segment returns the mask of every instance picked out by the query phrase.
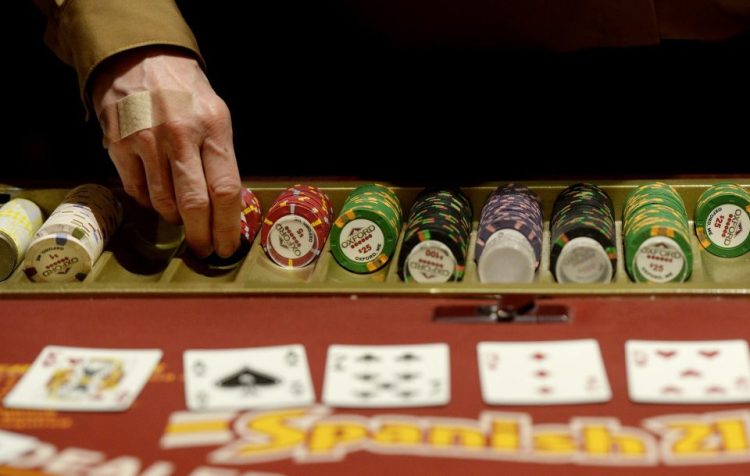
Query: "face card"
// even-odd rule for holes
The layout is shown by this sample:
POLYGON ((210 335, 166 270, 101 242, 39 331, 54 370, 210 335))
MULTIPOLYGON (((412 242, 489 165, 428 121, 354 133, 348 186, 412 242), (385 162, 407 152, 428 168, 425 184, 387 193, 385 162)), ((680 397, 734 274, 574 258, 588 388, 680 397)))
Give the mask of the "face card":
POLYGON ((479 342, 478 347, 478 358, 483 399, 487 404, 508 405, 536 405, 604 402, 611 399, 611 391, 597 341, 591 339, 541 342, 479 342))
POLYGON ((635 402, 654 403, 737 403, 750 401, 750 356, 747 342, 743 340, 701 341, 655 341, 631 340, 626 342, 626 357, 628 386, 630 399, 635 402))
POLYGON ((118 349, 100 349, 48 346, 39 355, 27 372, 2 402, 9 408, 40 409, 71 411, 123 411, 129 408, 151 375, 162 356, 162 351, 155 349, 134 350, 118 349))
POLYGON ((8 463, 20 456, 36 447, 38 441, 36 438, 17 433, 0 430, 0 465, 8 463))
POLYGON ((240 349, 200 350, 189 350, 184 353, 184 366, 186 399, 187 407, 191 410, 220 410, 263 408, 273 408, 312 404, 315 400, 315 394, 310 374, 304 346, 300 345, 275 346, 240 349))
POLYGON ((409 407, 435 406, 447 404, 450 400, 450 378, 449 347, 445 344, 422 344, 420 345, 374 346, 332 345, 328 349, 322 402, 337 407, 366 408, 409 407))

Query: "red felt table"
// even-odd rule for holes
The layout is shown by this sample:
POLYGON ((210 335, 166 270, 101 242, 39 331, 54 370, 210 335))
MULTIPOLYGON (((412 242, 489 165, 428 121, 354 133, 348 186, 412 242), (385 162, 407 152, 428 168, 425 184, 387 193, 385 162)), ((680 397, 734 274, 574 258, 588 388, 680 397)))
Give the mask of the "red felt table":
POLYGON ((342 474, 411 474, 621 475, 630 474, 750 475, 750 410, 747 405, 635 405, 628 400, 623 346, 628 339, 683 340, 710 339, 748 339, 750 335, 750 299, 726 297, 563 298, 552 301, 570 306, 572 322, 559 324, 501 324, 437 323, 431 318, 436 305, 456 305, 456 300, 428 297, 118 297, 4 298, 0 304, 0 393, 5 394, 45 345, 117 348, 159 348, 164 351, 162 363, 131 409, 123 413, 71 413, 19 411, 0 408, 0 428, 32 435, 49 444, 46 452, 26 461, 25 468, 0 467, 0 475, 46 474, 79 460, 79 469, 70 474, 231 475, 261 472, 295 475, 342 474), (241 424, 270 414, 241 411, 203 419, 203 426, 169 426, 170 419, 186 411, 182 377, 182 352, 192 348, 230 348, 300 343, 305 345, 319 402, 326 354, 329 344, 402 344, 444 342, 450 345, 452 392, 450 405, 432 408, 372 410, 332 409, 298 409, 313 416, 304 420, 303 439, 288 454, 277 454, 271 461, 250 463, 226 457, 247 435, 241 424), (609 403, 590 405, 521 406, 487 406, 481 399, 476 358, 476 344, 485 340, 527 341, 590 338, 599 340, 614 398, 609 403), (336 439, 346 432, 333 433, 331 451, 322 450, 323 459, 301 461, 321 423, 344 420, 375 428, 385 414, 418 417, 425 430, 425 441, 419 446, 393 444, 377 451, 369 438, 338 444, 336 439), (547 438, 516 445, 487 436, 484 447, 469 449, 459 434, 448 446, 431 445, 426 435, 433 426, 454 423, 477 428, 483 412, 497 412, 500 417, 533 425, 556 424, 529 429, 547 438), (229 439, 218 443, 164 447, 178 427, 181 435, 217 431, 229 439), (618 460, 618 425, 638 435, 646 454, 618 460), (560 451, 553 456, 551 430, 571 433, 560 451), (681 425, 662 433, 645 422, 657 418, 666 424, 679 420, 681 425), (344 448, 337 461, 331 461, 332 450, 344 448), (582 428, 597 430, 583 436, 582 428))

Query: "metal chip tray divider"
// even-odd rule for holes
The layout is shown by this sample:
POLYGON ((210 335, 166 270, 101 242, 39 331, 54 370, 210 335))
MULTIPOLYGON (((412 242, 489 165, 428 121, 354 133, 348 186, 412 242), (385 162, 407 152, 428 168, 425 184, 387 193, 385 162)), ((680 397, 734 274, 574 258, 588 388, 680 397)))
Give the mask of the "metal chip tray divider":
MULTIPOLYGON (((635 187, 653 180, 632 180, 628 181, 591 181, 602 187, 612 198, 616 213, 618 237, 618 268, 614 281, 604 284, 558 284, 549 270, 549 216, 555 199, 562 190, 573 182, 524 182, 542 197, 545 216, 545 232, 542 262, 533 282, 528 284, 486 284, 479 281, 473 259, 478 215, 487 197, 500 182, 462 187, 472 201, 475 217, 464 281, 433 285, 401 282, 397 268, 397 257, 400 252, 402 233, 395 253, 388 265, 374 274, 358 275, 341 268, 329 251, 330 243, 326 243, 323 253, 314 265, 302 269, 286 270, 278 267, 265 256, 257 238, 250 252, 239 266, 225 273, 202 274, 190 266, 184 242, 173 256, 153 270, 139 262, 136 267, 126 265, 121 256, 121 247, 128 245, 115 237, 84 281, 67 283, 32 283, 19 268, 9 278, 0 284, 0 294, 212 294, 372 294, 492 295, 515 294, 544 295, 612 295, 693 294, 740 295, 750 294, 750 253, 742 257, 729 259, 714 256, 702 249, 693 234, 691 242, 694 256, 692 277, 685 283, 648 284, 631 282, 624 268, 621 229, 622 210, 626 194, 635 187)), ((69 191, 65 189, 21 189, 0 185, 0 193, 11 198, 22 197, 36 202, 48 215, 69 191)), ((680 194, 692 219, 697 199, 713 183, 727 180, 690 179, 686 180, 667 180, 680 194)), ((303 179, 290 182, 266 182, 246 183, 258 196, 265 212, 282 189, 303 179)), ((337 213, 350 191, 363 182, 322 182, 310 180, 305 182, 322 187, 332 198, 337 213)), ((421 188, 393 186, 406 213, 421 188)), ((728 180, 750 189, 750 178, 728 180)))

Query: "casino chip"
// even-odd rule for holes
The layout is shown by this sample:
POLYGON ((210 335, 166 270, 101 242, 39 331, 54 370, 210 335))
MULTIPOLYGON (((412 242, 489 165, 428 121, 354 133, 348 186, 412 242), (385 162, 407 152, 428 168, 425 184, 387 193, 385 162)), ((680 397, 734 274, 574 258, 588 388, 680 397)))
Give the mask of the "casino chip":
POLYGON ((326 241, 333 222, 333 208, 329 197, 317 187, 299 184, 285 190, 277 197, 267 213, 261 227, 261 244, 268 257, 279 266, 290 269, 304 267, 314 262, 321 253, 326 241))
POLYGON ((397 196, 387 187, 377 184, 370 184, 357 187, 347 198, 338 217, 334 222, 331 233, 331 252, 338 263, 347 270, 357 273, 372 273, 383 267, 390 259, 395 250, 402 224, 402 209, 397 196))
POLYGON ((210 270, 217 271, 230 270, 236 267, 242 262, 249 252, 252 244, 261 227, 262 215, 262 209, 259 201, 256 195, 248 188, 243 188, 241 192, 242 208, 240 215, 240 245, 236 251, 229 257, 223 258, 214 253, 200 261, 210 270))
POLYGON ((687 214, 684 203, 676 190, 668 184, 658 182, 640 186, 629 193, 625 201, 623 216, 623 226, 625 261, 626 270, 633 281, 658 283, 675 282, 682 282, 688 279, 692 271, 692 251, 690 245, 690 233, 687 214))
POLYGON ((551 237, 550 270, 557 281, 561 283, 609 283, 616 272, 617 258, 615 216, 612 202, 608 195, 596 185, 580 183, 570 186, 560 193, 555 202, 550 223, 551 237))
POLYGON ((451 281, 459 281, 463 278, 472 224, 472 207, 467 197, 458 190, 448 189, 426 189, 418 196, 410 211, 399 260, 399 273, 405 282, 413 281, 421 283, 439 283, 451 281))
POLYGON ((729 258, 740 256, 750 251, 750 193, 740 186, 732 183, 718 183, 706 190, 699 198, 696 206, 695 217, 695 231, 701 246, 709 252, 717 256, 729 258))
POLYGON ((122 220, 122 206, 110 190, 100 185, 86 184, 73 189, 65 198, 35 234, 29 246, 24 262, 24 272, 32 281, 59 282, 78 280, 82 281, 89 273, 122 220))
POLYGON ((497 188, 488 198, 481 213, 475 249, 475 257, 480 281, 493 283, 532 282, 541 259, 543 231, 543 214, 539 197, 525 185, 509 184, 497 188))
POLYGON ((32 238, 43 222, 42 212, 36 204, 26 199, 17 198, 12 200, 0 207, 0 281, 7 279, 23 259, 32 238))

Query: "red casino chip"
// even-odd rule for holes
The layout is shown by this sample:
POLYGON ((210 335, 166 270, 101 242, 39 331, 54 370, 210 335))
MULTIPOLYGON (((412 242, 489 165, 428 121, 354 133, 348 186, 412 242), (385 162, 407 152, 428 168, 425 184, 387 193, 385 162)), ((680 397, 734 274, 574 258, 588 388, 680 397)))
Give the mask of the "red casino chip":
POLYGON ((308 202, 300 202, 293 198, 275 204, 268 212, 262 224, 261 231, 261 243, 265 245, 268 241, 268 237, 275 223, 279 220, 289 215, 301 217, 308 222, 321 244, 321 249, 327 238, 330 226, 324 213, 318 208, 313 206, 308 202))
POLYGON ((305 186, 293 186, 281 193, 270 208, 261 225, 261 245, 271 260, 280 266, 288 268, 297 268, 309 265, 321 254, 330 230, 333 212, 330 200, 326 195, 313 187, 305 186))
POLYGON ((330 205, 330 200, 327 194, 317 187, 312 186, 303 184, 297 184, 289 189, 296 189, 310 194, 315 195, 321 198, 321 200, 328 202, 330 205))
POLYGON ((307 191, 293 187, 293 188, 288 189, 277 197, 274 205, 290 200, 296 203, 309 203, 313 207, 323 212, 322 218, 327 222, 331 223, 333 219, 333 212, 330 200, 326 197, 322 197, 317 194, 307 192, 307 191))
POLYGON ((317 198, 323 208, 327 211, 328 219, 332 222, 334 218, 333 213, 333 208, 332 203, 327 194, 318 188, 313 186, 301 184, 298 184, 287 190, 293 191, 317 198))
POLYGON ((323 248, 316 231, 306 219, 295 215, 287 215, 275 221, 269 232, 267 240, 263 248, 266 253, 277 265, 288 268, 300 268, 311 264, 320 254, 323 248))
POLYGON ((242 206, 243 208, 241 216, 241 233, 251 244, 260 230, 262 221, 262 212, 260 203, 256 195, 249 189, 246 188, 242 190, 242 206))
POLYGON ((241 216, 240 229, 241 227, 241 237, 244 237, 247 241, 252 243, 255 235, 249 225, 246 217, 243 213, 241 216))

